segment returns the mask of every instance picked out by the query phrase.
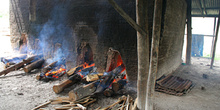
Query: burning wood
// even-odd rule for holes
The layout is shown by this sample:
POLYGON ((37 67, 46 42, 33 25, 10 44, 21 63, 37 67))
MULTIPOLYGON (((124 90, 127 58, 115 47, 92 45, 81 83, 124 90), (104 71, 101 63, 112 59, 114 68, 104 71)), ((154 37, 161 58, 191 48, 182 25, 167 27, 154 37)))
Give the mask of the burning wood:
POLYGON ((66 88, 72 85, 77 82, 82 80, 83 77, 87 75, 92 71, 95 64, 90 64, 92 65, 83 65, 82 67, 78 67, 78 69, 77 69, 72 73, 75 73, 71 75, 68 79, 64 81, 60 84, 56 85, 53 86, 53 89, 55 93, 59 93, 61 92, 66 88))
POLYGON ((53 69, 56 65, 58 61, 56 61, 46 66, 42 69, 42 72, 45 73, 53 69))
POLYGON ((44 67, 43 68, 39 76, 38 74, 36 77, 37 80, 40 80, 45 79, 43 80, 47 81, 51 79, 55 79, 58 78, 67 72, 66 71, 66 70, 64 66, 63 65, 59 66, 57 64, 58 61, 54 61, 56 62, 51 63, 48 65, 44 67))
MULTIPOLYGON (((123 64, 121 65, 113 70, 114 71, 106 72, 104 73, 103 76, 100 77, 99 80, 93 82, 85 86, 80 87, 73 90, 69 92, 69 96, 72 100, 76 100, 86 96, 93 95, 104 92, 104 95, 109 96, 110 96, 114 93, 115 93, 112 89, 111 84, 112 86, 112 82, 113 82, 115 77, 119 76, 122 70, 124 70, 124 66, 123 64)), ((124 86, 126 84, 125 82, 124 86)))
POLYGON ((51 70, 46 73, 41 73, 40 76, 37 76, 37 79, 41 80, 41 79, 45 81, 48 81, 53 79, 57 79, 62 76, 66 73, 66 70, 64 66, 63 65, 59 65, 61 66, 58 66, 51 70))
POLYGON ((42 57, 41 55, 34 55, 36 56, 32 56, 16 64, 12 66, 7 68, 4 70, 0 72, 0 76, 4 74, 5 75, 12 71, 16 70, 21 67, 25 65, 24 64, 30 63, 32 61, 38 59, 42 57))
POLYGON ((83 69, 85 72, 85 69, 90 68, 95 66, 95 63, 94 62, 90 62, 90 63, 85 62, 85 63, 78 66, 69 70, 67 73, 68 76, 70 76, 77 73, 82 71, 83 69))

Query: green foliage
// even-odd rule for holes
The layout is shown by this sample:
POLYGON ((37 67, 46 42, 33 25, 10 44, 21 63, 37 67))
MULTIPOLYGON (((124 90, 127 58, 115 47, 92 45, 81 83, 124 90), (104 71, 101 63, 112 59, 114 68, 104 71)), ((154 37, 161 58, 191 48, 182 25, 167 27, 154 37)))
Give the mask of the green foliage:
POLYGON ((0 18, 9 18, 9 12, 7 11, 1 10, 0 13, 0 18))
MULTIPOLYGON (((215 60, 220 60, 220 55, 218 54, 215 55, 215 60)), ((210 54, 204 54, 203 57, 207 58, 211 58, 210 54)))

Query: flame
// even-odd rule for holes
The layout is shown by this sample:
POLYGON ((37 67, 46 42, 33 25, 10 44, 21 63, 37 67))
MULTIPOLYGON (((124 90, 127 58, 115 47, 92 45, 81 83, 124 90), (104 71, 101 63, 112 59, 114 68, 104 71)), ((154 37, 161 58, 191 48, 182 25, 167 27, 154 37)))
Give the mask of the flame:
POLYGON ((81 76, 82 79, 84 76, 85 75, 83 75, 79 72, 77 74, 81 76))
POLYGON ((52 70, 46 73, 45 76, 48 77, 52 76, 52 78, 58 78, 62 75, 66 73, 66 69, 61 66, 59 69, 54 71, 52 70))
MULTIPOLYGON (((83 65, 83 69, 89 68, 95 66, 95 63, 90 64, 90 66, 86 61, 83 65)), ((81 72, 82 69, 78 71, 79 72, 81 72)))
MULTIPOLYGON (((122 59, 120 55, 119 54, 117 60, 116 64, 117 62, 116 67, 112 66, 115 64, 111 64, 107 72, 114 70, 115 68, 123 64, 123 63, 122 59)), ((125 68, 121 71, 122 73, 125 69, 125 68)), ((116 62, 111 62, 114 63, 116 62)))

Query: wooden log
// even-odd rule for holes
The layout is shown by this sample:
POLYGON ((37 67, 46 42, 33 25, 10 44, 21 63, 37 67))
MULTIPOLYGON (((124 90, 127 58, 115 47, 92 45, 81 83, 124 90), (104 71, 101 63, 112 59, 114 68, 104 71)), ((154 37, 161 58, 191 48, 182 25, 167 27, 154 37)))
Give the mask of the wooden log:
POLYGON ((70 69, 67 73, 68 76, 70 76, 74 74, 75 73, 76 73, 83 68, 83 64, 79 65, 76 67, 70 69))
POLYGON ((99 80, 99 78, 98 74, 90 74, 86 76, 86 81, 89 82, 99 80))
POLYGON ((56 61, 44 67, 42 70, 43 73, 46 73, 54 67, 58 61, 56 61))
POLYGON ((4 74, 5 75, 12 71, 16 70, 25 64, 29 63, 30 62, 35 59, 41 57, 38 55, 34 55, 36 56, 32 56, 22 61, 21 62, 14 65, 0 72, 0 76, 4 74))
POLYGON ((10 62, 12 62, 16 63, 13 61, 25 59, 27 56, 26 54, 21 54, 17 56, 7 57, 2 57, 1 59, 1 63, 2 61, 5 65, 6 64, 10 62))
POLYGON ((51 103, 51 101, 49 101, 47 102, 42 104, 32 109, 33 110, 35 110, 45 106, 51 103))
POLYGON ((1 63, 2 61, 5 65, 5 69, 12 65, 13 65, 21 61, 27 57, 27 55, 25 54, 21 54, 17 56, 7 57, 2 57, 1 59, 1 63))
POLYGON ((88 98, 86 99, 91 98, 89 96, 93 95, 96 89, 96 87, 92 85, 86 87, 85 88, 82 86, 73 90, 72 89, 69 93, 69 96, 70 100, 75 101, 77 100, 78 103, 80 101, 77 99, 84 99, 88 98))
POLYGON ((78 104, 76 105, 82 109, 82 110, 86 110, 86 107, 80 104, 78 104))
POLYGON ((138 67, 138 72, 137 89, 137 98, 138 102, 137 105, 138 109, 143 110, 145 109, 146 100, 147 96, 147 91, 146 86, 147 88, 147 83, 149 71, 149 51, 150 53, 149 45, 150 41, 149 43, 148 26, 148 1, 150 0, 136 0, 136 21, 139 26, 144 29, 147 33, 145 36, 139 32, 137 32, 137 43, 138 67))
POLYGON ((149 70, 149 74, 147 82, 147 104, 145 109, 149 110, 153 110, 153 104, 154 96, 153 98, 155 88, 155 84, 156 80, 158 63, 159 47, 159 44, 161 32, 161 24, 162 12, 163 0, 155 0, 154 10, 153 25, 152 41, 151 46, 150 64, 149 70))
POLYGON ((86 106, 85 107, 95 102, 97 100, 95 99, 92 100, 82 106, 86 106))
POLYGON ((60 106, 58 107, 54 107, 55 110, 68 110, 72 108, 70 107, 64 107, 60 106))
POLYGON ((220 11, 219 9, 219 13, 217 25, 215 36, 214 44, 212 56, 210 69, 214 68, 213 67, 215 55, 216 48, 218 37, 219 28, 220 22, 220 11))
POLYGON ((116 82, 112 83, 112 89, 116 94, 119 90, 123 89, 123 87, 127 84, 127 80, 125 79, 121 79, 123 80, 120 80, 116 82))
POLYGON ((68 77, 70 78, 64 81, 60 84, 56 85, 53 86, 53 91, 58 94, 59 93, 61 92, 66 88, 81 80, 82 79, 80 75, 76 74, 72 75, 71 77, 68 77))
POLYGON ((136 97, 134 104, 133 106, 132 104, 132 109, 130 110, 137 110, 138 109, 137 104, 138 102, 136 101, 138 101, 136 97))
POLYGON ((28 73, 32 70, 38 68, 42 66, 44 62, 44 59, 40 59, 24 67, 24 71, 27 73, 28 73))
POLYGON ((110 97, 114 94, 113 90, 109 89, 105 89, 107 90, 104 90, 103 94, 108 97, 110 97))

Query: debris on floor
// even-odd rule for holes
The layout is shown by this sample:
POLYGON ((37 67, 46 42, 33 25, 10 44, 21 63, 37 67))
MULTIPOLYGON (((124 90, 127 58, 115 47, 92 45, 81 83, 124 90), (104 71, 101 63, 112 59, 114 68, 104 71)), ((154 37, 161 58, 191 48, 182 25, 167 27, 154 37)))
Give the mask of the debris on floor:
POLYGON ((34 108, 32 110, 42 109, 47 105, 51 104, 53 105, 57 105, 53 108, 56 110, 77 110, 75 109, 80 110, 86 110, 86 107, 89 105, 94 103, 95 101, 96 103, 96 99, 91 97, 92 96, 89 96, 82 98, 78 100, 73 101, 69 99, 71 98, 67 97, 57 97, 56 99, 52 99, 49 101, 34 108))
POLYGON ((179 96, 181 96, 185 94, 191 90, 194 86, 193 82, 191 80, 185 79, 179 78, 181 77, 174 76, 170 74, 171 75, 164 76, 166 75, 164 75, 157 80, 156 82, 155 91, 163 92, 169 94, 179 96))

